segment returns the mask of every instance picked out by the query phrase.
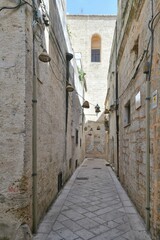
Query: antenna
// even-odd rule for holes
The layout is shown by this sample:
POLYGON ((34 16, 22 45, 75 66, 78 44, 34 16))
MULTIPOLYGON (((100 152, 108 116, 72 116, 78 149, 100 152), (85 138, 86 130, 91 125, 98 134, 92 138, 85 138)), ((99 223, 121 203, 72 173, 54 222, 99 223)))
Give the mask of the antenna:
POLYGON ((81 14, 83 14, 83 8, 81 8, 81 14))

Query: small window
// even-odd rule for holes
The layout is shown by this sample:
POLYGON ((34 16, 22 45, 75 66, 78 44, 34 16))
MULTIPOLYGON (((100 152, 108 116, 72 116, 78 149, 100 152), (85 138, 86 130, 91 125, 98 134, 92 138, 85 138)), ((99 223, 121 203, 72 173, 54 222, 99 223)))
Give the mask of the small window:
POLYGON ((70 157, 69 162, 69 169, 71 169, 72 165, 72 159, 70 157))
POLYGON ((92 49, 91 56, 91 62, 100 62, 100 49, 92 49))
POLYGON ((91 62, 100 62, 101 60, 101 39, 99 35, 98 34, 94 34, 92 37, 91 42, 91 62))
POLYGON ((124 126, 128 126, 131 122, 131 109, 130 102, 129 100, 125 106, 125 107, 124 111, 125 109, 124 114, 124 126))
POLYGON ((62 173, 61 171, 58 175, 58 193, 62 188, 62 184, 63 186, 62 181, 62 173))
POLYGON ((78 158, 75 162, 75 170, 78 166, 78 158))
POLYGON ((76 128, 76 143, 78 146, 78 130, 76 128))

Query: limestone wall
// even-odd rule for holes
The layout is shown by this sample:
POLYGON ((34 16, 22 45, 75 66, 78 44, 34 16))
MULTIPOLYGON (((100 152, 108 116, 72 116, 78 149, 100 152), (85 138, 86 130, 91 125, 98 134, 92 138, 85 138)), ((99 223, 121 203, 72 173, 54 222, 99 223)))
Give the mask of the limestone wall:
MULTIPOLYGON (((33 16, 32 7, 27 4, 21 6, 14 9, 2 10, 0 16, 0 40, 1 44, 0 65, 0 79, 1 103, 0 122, 1 126, 0 147, 1 156, 0 165, 0 238, 5 236, 9 239, 26 239, 20 237, 21 233, 25 227, 32 229, 32 199, 33 193, 32 178, 33 174, 32 169, 32 143, 33 131, 32 126, 33 120, 32 103, 33 95, 33 60, 35 60, 35 70, 37 90, 37 99, 34 99, 37 106, 37 197, 37 218, 39 222, 55 198, 58 192, 65 182, 73 172, 77 166, 82 160, 80 141, 82 137, 82 131, 79 127, 79 120, 80 116, 79 107, 80 103, 77 99, 77 94, 73 99, 73 93, 68 93, 68 118, 66 122, 66 71, 67 67, 66 58, 66 54, 72 48, 68 49, 63 28, 61 23, 57 6, 55 1, 51 1, 47 6, 47 12, 50 16, 50 26, 44 26, 43 21, 39 19, 39 23, 33 23, 33 16), (38 58, 39 54, 43 51, 42 44, 49 54, 51 58, 51 63, 43 63, 38 58), (75 128, 79 131, 78 140, 78 144, 72 140, 72 130, 71 125, 74 120, 75 128), (35 52, 33 58, 33 32, 35 37, 35 52), (74 156, 70 166, 70 159, 74 152, 74 156), (75 101, 75 105, 73 107, 73 101, 75 101)), ((0 6, 15 6, 18 1, 2 0, 0 6)), ((70 81, 74 84, 74 75, 70 68, 70 81)), ((28 1, 31 5, 33 1, 28 1)))
MULTIPOLYGON (((15 229, 19 229, 21 223, 26 222, 31 225, 31 183, 32 179, 31 164, 31 150, 32 134, 31 136, 32 123, 31 119, 32 111, 31 107, 32 101, 32 93, 27 91, 32 87, 31 81, 32 77, 32 72, 30 65, 32 66, 32 61, 31 44, 28 44, 28 40, 32 41, 31 25, 26 21, 31 19, 30 10, 28 6, 24 5, 14 10, 2 10, 0 16, 1 21, 0 28, 0 40, 1 44, 0 65, 0 91, 1 105, 0 118, 1 125, 0 148, 1 157, 0 164, 0 180, 1 184, 0 191, 0 237, 6 236, 10 239, 14 239, 15 235, 15 229), (27 69, 26 64, 30 63, 30 64, 27 69)), ((7 6, 13 6, 17 5, 17 1, 5 1, 1 0, 0 7, 7 6)))
POLYGON ((130 26, 127 28, 125 28, 126 34, 128 33, 130 37, 127 40, 126 36, 123 41, 125 41, 125 47, 121 45, 120 49, 122 54, 120 57, 119 66, 119 95, 120 117, 120 178, 126 189, 139 210, 141 214, 145 218, 145 197, 146 192, 145 183, 146 183, 145 164, 146 151, 145 146, 146 139, 145 138, 145 128, 146 124, 145 119, 145 96, 146 98, 145 90, 146 84, 145 80, 145 76, 143 73, 143 64, 140 64, 140 59, 141 59, 145 49, 147 48, 147 44, 149 37, 149 30, 147 26, 147 21, 144 21, 144 16, 142 13, 139 17, 137 22, 135 19, 135 13, 133 7, 130 13, 129 20, 130 26), (130 118, 129 122, 126 122, 126 104, 130 101, 130 118), (136 106, 135 97, 140 90, 141 103, 138 109, 136 106), (134 52, 134 47, 139 35, 138 52, 134 52), (136 73, 136 66, 139 64, 139 67, 138 71, 136 73), (139 26, 139 20, 142 23, 139 26), (136 75, 133 77, 134 73, 136 75))
MULTIPOLYGON (((120 145, 119 152, 120 180, 143 218, 146 219, 146 151, 147 153, 146 144, 146 76, 143 72, 143 67, 146 61, 150 61, 151 57, 151 43, 150 41, 151 33, 148 27, 148 24, 151 18, 151 2, 147 0, 142 2, 134 1, 127 3, 121 20, 121 26, 118 26, 118 42, 117 46, 118 52, 117 62, 118 72, 119 123, 119 143, 120 145), (129 117, 128 115, 128 111, 130 111, 129 117)), ((159 151, 159 93, 160 90, 159 85, 159 51, 160 45, 158 40, 159 38, 159 17, 157 14, 157 17, 154 21, 154 43, 153 60, 150 85, 150 131, 150 170, 151 174, 150 181, 150 194, 151 199, 150 206, 150 213, 151 231, 153 239, 158 239, 160 230, 159 225, 160 224, 159 219, 159 179, 158 175, 159 171, 158 157, 159 151)), ((155 1, 153 5, 153 15, 155 16, 160 10, 160 6, 158 1, 155 1)), ((113 123, 112 121, 111 132, 115 137, 113 123)), ((115 61, 114 57, 112 57, 111 62, 115 61)), ((112 82, 110 82, 110 86, 112 86, 112 82)))

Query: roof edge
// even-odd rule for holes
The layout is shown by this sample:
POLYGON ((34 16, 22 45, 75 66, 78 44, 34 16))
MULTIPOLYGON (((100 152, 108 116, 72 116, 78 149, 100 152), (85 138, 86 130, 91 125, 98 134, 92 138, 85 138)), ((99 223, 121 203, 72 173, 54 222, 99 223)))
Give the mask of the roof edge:
POLYGON ((100 17, 113 18, 117 18, 117 15, 113 15, 101 14, 67 14, 67 17, 85 17, 83 18, 88 17, 88 18, 91 17, 100 17))

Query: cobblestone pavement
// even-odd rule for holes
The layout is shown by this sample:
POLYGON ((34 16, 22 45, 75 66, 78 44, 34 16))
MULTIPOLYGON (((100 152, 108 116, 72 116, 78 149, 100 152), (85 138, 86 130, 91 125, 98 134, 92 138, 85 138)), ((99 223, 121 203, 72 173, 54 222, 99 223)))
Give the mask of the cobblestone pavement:
POLYGON ((76 171, 64 188, 59 196, 46 215, 39 227, 37 235, 32 239, 37 240, 89 240, 87 239, 96 240, 151 240, 145 229, 143 222, 137 213, 135 209, 110 167, 107 167, 105 160, 99 159, 86 159, 80 167, 76 171))

